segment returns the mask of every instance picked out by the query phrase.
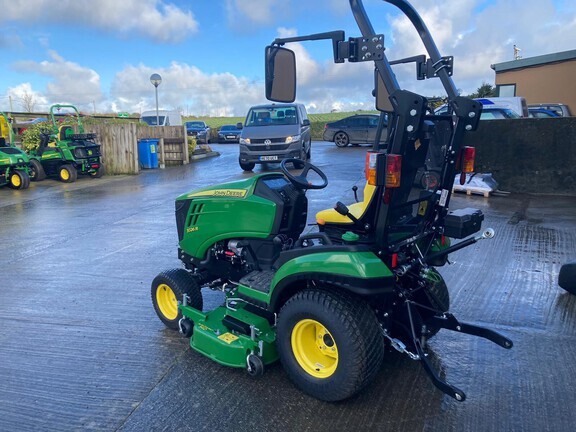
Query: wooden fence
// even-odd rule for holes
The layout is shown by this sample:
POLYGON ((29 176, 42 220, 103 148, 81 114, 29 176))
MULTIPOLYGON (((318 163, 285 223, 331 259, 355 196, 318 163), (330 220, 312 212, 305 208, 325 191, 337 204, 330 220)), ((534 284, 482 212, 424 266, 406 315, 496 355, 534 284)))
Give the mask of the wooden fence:
POLYGON ((138 174, 140 170, 140 165, 138 157, 138 141, 142 139, 159 139, 158 157, 160 169, 168 165, 187 164, 189 160, 186 131, 184 126, 151 127, 134 123, 125 124, 98 124, 85 126, 86 132, 92 132, 97 134, 97 142, 101 145, 102 157, 107 174, 138 174))

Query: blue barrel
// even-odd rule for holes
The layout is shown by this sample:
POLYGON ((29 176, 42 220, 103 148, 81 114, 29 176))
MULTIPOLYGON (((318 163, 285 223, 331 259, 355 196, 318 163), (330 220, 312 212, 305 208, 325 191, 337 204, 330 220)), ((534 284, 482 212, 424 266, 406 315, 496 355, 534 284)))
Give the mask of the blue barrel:
POLYGON ((158 147, 159 139, 142 139, 138 141, 138 151, 139 161, 141 168, 146 169, 151 169, 158 168, 158 147))

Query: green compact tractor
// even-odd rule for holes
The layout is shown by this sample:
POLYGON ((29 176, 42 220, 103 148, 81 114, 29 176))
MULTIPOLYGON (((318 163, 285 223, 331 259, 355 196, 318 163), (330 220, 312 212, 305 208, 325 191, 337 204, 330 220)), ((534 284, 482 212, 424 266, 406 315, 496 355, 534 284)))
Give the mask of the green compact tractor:
POLYGON ((29 158, 27 154, 20 149, 14 146, 14 135, 8 118, 4 113, 0 113, 0 186, 7 185, 14 189, 27 189, 30 184, 30 177, 31 171, 29 158))
POLYGON ((175 212, 182 268, 163 271, 152 281, 151 296, 156 313, 168 328, 176 329, 189 338, 192 349, 221 364, 244 369, 254 377, 263 373, 265 367, 279 359, 291 380, 299 389, 320 400, 335 401, 351 397, 371 382, 379 370, 386 348, 391 347, 420 362, 436 387, 457 400, 464 401, 465 392, 445 381, 432 365, 427 354, 427 342, 442 329, 483 337, 505 348, 512 348, 512 341, 494 331, 460 321, 450 311, 449 289, 436 268, 445 264, 449 254, 494 235, 493 229, 482 229, 483 213, 474 209, 448 210, 455 175, 473 170, 474 148, 462 146, 464 134, 477 128, 482 104, 458 95, 452 79, 452 57, 441 57, 420 15, 404 0, 385 0, 403 10, 420 35, 429 55, 410 58, 417 63, 419 79, 438 77, 445 88, 453 114, 436 116, 424 97, 400 88, 384 52, 384 36, 375 33, 360 0, 350 0, 351 8, 363 36, 346 40, 342 31, 275 40, 266 50, 266 96, 271 101, 291 102, 295 101, 295 54, 282 45, 307 40, 332 39, 335 62, 371 61, 375 66, 376 107, 389 115, 385 144, 379 139, 384 129, 383 114, 372 150, 368 152, 365 167, 367 179, 363 201, 347 206, 339 202, 333 208, 317 213, 318 231, 304 234, 308 213, 307 190, 325 188, 328 179, 317 166, 295 159, 282 161, 281 172, 263 173, 248 179, 193 191, 176 198, 175 212), (426 190, 412 188, 417 171, 424 165, 430 145, 443 150, 442 172, 438 184, 426 190), (222 291, 226 295, 222 305, 212 310, 203 310, 202 288, 222 291))
POLYGON ((29 152, 32 166, 32 180, 42 180, 48 176, 58 177, 61 181, 69 183, 76 181, 78 174, 83 174, 98 178, 104 174, 104 167, 101 161, 100 145, 95 142, 96 134, 92 133, 85 133, 83 124, 78 110, 73 105, 53 105, 50 109, 50 115, 52 123, 52 130, 50 134, 42 134, 38 148, 29 152), (71 125, 59 124, 54 110, 72 110, 77 124, 78 134, 71 125))

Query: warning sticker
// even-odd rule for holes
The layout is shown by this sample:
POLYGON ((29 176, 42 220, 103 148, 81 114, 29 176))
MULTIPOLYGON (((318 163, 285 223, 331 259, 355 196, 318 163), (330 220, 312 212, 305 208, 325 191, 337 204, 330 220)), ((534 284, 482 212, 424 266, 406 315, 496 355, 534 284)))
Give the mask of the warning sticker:
POLYGON ((236 340, 240 338, 239 337, 233 334, 228 332, 218 336, 218 339, 222 340, 227 343, 230 344, 236 340))

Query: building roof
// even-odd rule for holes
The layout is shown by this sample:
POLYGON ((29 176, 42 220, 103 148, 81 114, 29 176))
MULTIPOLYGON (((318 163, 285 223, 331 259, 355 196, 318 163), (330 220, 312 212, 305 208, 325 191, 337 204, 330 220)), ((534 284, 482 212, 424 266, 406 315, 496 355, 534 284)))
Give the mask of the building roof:
POLYGON ((491 67, 496 73, 501 72, 530 67, 540 66, 542 65, 567 61, 576 60, 576 50, 567 51, 549 54, 521 59, 504 62, 491 65, 491 67))

